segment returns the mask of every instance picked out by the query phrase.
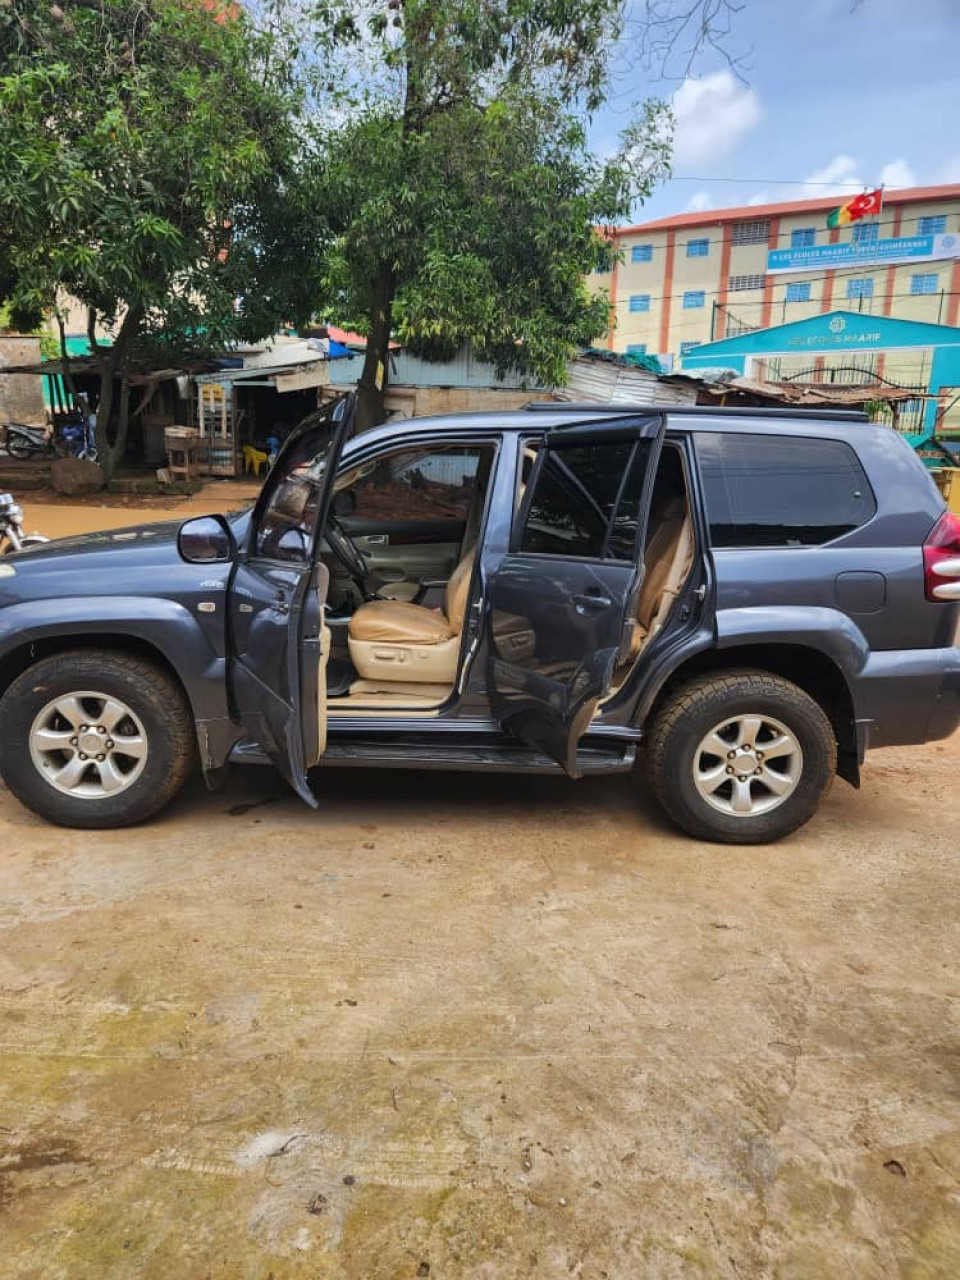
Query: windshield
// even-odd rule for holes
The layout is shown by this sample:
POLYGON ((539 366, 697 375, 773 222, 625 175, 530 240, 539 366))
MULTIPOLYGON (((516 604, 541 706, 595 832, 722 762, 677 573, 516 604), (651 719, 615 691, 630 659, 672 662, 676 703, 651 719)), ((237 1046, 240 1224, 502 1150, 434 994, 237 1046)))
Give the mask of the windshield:
POLYGON ((310 558, 323 493, 327 464, 335 439, 338 422, 331 412, 306 428, 284 449, 267 479, 259 508, 254 547, 256 556, 287 561, 304 561, 310 558))

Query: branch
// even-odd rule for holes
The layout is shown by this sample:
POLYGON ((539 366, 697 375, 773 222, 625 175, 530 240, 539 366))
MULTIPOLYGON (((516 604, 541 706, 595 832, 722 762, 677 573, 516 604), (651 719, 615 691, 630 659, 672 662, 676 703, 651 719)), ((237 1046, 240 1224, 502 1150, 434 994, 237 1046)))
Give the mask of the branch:
POLYGON ((735 18, 745 9, 745 0, 686 0, 685 5, 673 0, 645 0, 645 16, 638 20, 642 28, 639 40, 639 53, 646 67, 658 68, 661 75, 665 75, 670 61, 678 51, 683 57, 682 77, 686 78, 692 73, 697 57, 706 49, 717 51, 742 81, 742 60, 732 54, 728 43, 735 18))

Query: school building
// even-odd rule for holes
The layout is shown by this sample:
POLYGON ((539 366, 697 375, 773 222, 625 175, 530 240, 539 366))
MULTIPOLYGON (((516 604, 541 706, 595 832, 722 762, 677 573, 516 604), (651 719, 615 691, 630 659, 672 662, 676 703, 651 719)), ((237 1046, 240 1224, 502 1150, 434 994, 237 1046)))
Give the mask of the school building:
MULTIPOLYGON (((610 231, 619 258, 611 271, 592 276, 594 286, 608 290, 611 324, 605 341, 609 350, 659 356, 665 369, 678 369, 699 346, 841 312, 953 328, 960 319, 960 184, 884 192, 880 213, 842 227, 828 228, 827 216, 848 198, 838 196, 682 214, 610 231)), ((857 381, 872 378, 912 387, 928 386, 931 357, 923 346, 864 349, 851 346, 824 351, 786 350, 766 343, 764 375, 771 379, 857 381)))

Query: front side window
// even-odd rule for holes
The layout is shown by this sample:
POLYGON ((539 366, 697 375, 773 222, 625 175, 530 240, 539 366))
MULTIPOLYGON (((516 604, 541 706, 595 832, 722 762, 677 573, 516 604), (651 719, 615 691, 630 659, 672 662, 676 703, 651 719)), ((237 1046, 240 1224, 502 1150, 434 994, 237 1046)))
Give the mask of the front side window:
POLYGON ((816 228, 798 228, 791 231, 791 248, 800 248, 811 247, 815 245, 816 237, 816 228))
POLYGON ((385 522, 464 521, 468 513, 481 455, 480 448, 462 446, 434 447, 405 449, 380 457, 338 480, 337 489, 349 488, 355 497, 354 519, 378 523, 385 522))
POLYGON ((705 291, 701 290, 695 291, 687 291, 683 293, 682 305, 684 309, 696 309, 703 308, 705 304, 705 291))
POLYGON ((795 282, 787 285, 786 290, 786 302, 806 302, 810 301, 811 295, 811 286, 810 282, 795 282))
POLYGON ((631 251, 631 261, 634 263, 647 262, 652 260, 653 250, 652 244, 642 244, 632 246, 631 251))
POLYGON ((629 299, 629 309, 631 313, 642 312, 646 312, 650 310, 650 295, 644 294, 638 295, 631 295, 629 299))
POLYGON ((525 553, 628 560, 634 557, 643 485, 652 450, 651 440, 627 440, 549 448, 537 475, 520 542, 520 550, 525 553))
POLYGON ((877 510, 873 494, 855 452, 843 442, 796 437, 697 432, 696 449, 702 477, 712 544, 716 548, 782 547, 824 544, 865 524, 877 510))
POLYGON ((304 434, 280 456, 265 484, 256 521, 253 546, 256 555, 264 558, 295 562, 307 562, 311 556, 320 502, 324 491, 327 462, 333 442, 335 425, 329 417, 304 434))
POLYGON ((688 240, 686 253, 688 257, 709 257, 709 239, 704 238, 688 240))

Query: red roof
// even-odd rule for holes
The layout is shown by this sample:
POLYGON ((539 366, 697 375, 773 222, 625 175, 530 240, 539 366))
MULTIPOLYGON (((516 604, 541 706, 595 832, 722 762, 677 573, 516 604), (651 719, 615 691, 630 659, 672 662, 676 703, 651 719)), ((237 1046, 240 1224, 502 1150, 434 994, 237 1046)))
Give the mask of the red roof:
MULTIPOLYGON (((616 236, 640 232, 677 229, 688 227, 722 224, 728 221, 740 221, 809 212, 831 210, 851 197, 836 194, 817 198, 762 205, 752 205, 683 213, 631 226, 603 230, 608 235, 610 230, 616 236)), ((960 199, 960 184, 941 185, 884 191, 883 206, 960 199)))
MULTIPOLYGON (((327 324, 326 328, 328 337, 344 346, 366 348, 367 339, 353 331, 346 331, 336 326, 327 324)), ((398 350, 400 346, 399 342, 391 340, 388 347, 392 350, 398 350)))

